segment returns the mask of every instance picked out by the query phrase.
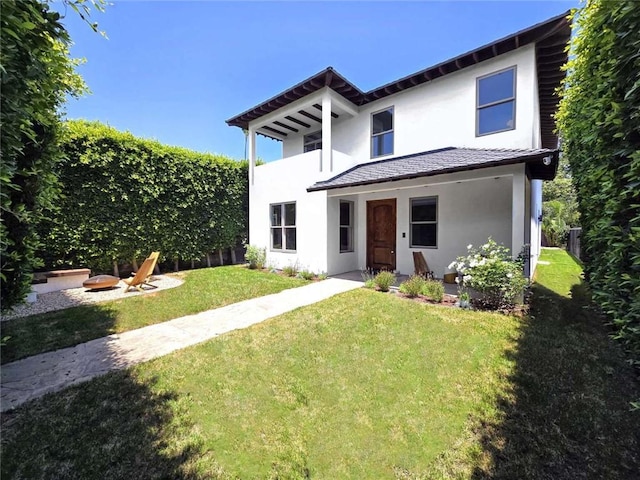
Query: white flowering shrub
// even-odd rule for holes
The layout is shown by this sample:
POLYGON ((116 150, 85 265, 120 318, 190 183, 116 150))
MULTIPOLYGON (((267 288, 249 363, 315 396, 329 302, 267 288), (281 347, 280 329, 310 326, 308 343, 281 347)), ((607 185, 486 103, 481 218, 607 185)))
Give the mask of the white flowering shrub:
POLYGON ((467 246, 468 254, 460 257, 449 265, 449 269, 455 269, 462 278, 462 286, 472 288, 481 294, 481 298, 473 302, 480 307, 495 310, 513 308, 529 284, 528 279, 523 276, 523 262, 512 260, 509 249, 489 238, 485 244, 475 249, 471 244, 467 246))

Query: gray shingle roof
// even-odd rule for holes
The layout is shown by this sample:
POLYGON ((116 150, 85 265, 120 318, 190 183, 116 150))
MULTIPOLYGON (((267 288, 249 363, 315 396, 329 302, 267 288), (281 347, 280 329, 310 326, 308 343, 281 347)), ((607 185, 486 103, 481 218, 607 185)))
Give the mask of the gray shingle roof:
POLYGON ((446 173, 492 167, 503 165, 521 163, 529 163, 534 164, 537 170, 541 170, 535 178, 552 179, 555 175, 557 165, 558 151, 549 149, 483 149, 446 147, 442 149, 434 150, 406 156, 372 162, 358 165, 328 180, 316 183, 306 190, 311 191, 326 190, 345 187, 370 184, 435 175, 446 173), (551 165, 543 165, 542 159, 550 155, 552 160, 551 165))

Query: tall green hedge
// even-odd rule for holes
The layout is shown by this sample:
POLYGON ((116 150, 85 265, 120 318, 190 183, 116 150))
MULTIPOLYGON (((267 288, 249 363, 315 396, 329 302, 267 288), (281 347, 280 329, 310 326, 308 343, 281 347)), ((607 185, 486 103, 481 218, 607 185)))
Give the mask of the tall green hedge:
POLYGON ((56 172, 62 187, 62 197, 50 214, 50 219, 41 224, 41 235, 45 244, 44 254, 50 263, 88 267, 105 272, 114 261, 128 262, 135 258, 143 258, 152 251, 160 251, 164 259, 198 259, 208 252, 233 246, 246 237, 248 202, 247 165, 225 157, 193 152, 182 148, 170 147, 151 140, 142 139, 96 122, 70 121, 67 125, 68 133, 62 145, 66 158, 58 164, 56 172))
POLYGON ((0 309, 5 310, 22 301, 31 288, 31 271, 40 263, 35 253, 38 246, 36 227, 41 218, 43 209, 55 198, 57 187, 52 168, 60 154, 58 143, 63 104, 67 95, 78 95, 85 89, 82 80, 74 71, 77 62, 69 58, 68 51, 70 37, 61 22, 60 14, 50 9, 46 2, 35 0, 3 0, 0 5, 0 122, 2 130, 0 136, 0 195, 1 203, 0 232, 0 309))
POLYGON ((616 330, 616 337, 623 341, 636 360, 640 359, 640 2, 633 0, 589 0, 577 16, 578 29, 572 45, 572 55, 558 117, 565 155, 569 160, 577 193, 583 230, 582 249, 585 254, 585 270, 595 301, 610 318, 616 330))

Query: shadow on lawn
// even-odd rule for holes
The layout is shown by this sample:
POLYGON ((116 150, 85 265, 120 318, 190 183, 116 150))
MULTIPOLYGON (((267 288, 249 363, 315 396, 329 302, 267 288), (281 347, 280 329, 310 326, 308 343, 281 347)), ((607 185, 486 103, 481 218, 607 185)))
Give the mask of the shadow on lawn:
POLYGON ((0 358, 2 365, 35 354, 75 345, 92 339, 104 337, 115 332, 115 326, 117 318, 117 312, 111 304, 97 304, 95 305, 85 305, 38 315, 14 319, 0 323, 1 335, 10 337, 0 351, 0 358))
POLYGON ((153 381, 139 380, 131 371, 121 371, 104 376, 30 403, 25 407, 2 415, 2 478, 76 478, 89 479, 200 478, 195 469, 201 451, 200 442, 186 418, 184 402, 176 394, 159 390, 153 381))
POLYGON ((498 405, 502 420, 496 423, 483 423, 480 428, 481 444, 486 467, 476 469, 472 478, 533 478, 564 479, 593 478, 637 478, 640 471, 640 412, 630 412, 630 402, 640 397, 640 387, 634 372, 626 364, 619 348, 608 336, 602 322, 588 305, 589 296, 584 283, 572 286, 571 298, 563 297, 539 284, 535 285, 531 312, 532 318, 525 321, 512 358, 516 364, 515 371, 510 379, 514 389, 509 396, 501 399, 498 405))

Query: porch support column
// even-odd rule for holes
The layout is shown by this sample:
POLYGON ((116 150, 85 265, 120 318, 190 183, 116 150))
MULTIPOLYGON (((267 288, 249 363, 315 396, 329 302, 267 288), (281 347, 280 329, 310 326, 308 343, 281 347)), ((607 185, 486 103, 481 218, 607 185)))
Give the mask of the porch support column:
POLYGON ((321 164, 320 168, 321 172, 330 172, 333 170, 332 155, 332 131, 331 126, 332 122, 331 111, 332 106, 331 99, 328 89, 324 93, 322 99, 322 147, 321 164))
POLYGON ((248 145, 249 175, 249 179, 250 185, 254 185, 254 172, 256 161, 256 136, 255 127, 250 126, 248 130, 248 145))
POLYGON ((525 243, 525 207, 526 203, 525 198, 525 172, 523 166, 522 171, 515 173, 512 178, 512 235, 511 250, 513 260, 517 257, 522 247, 525 243))

